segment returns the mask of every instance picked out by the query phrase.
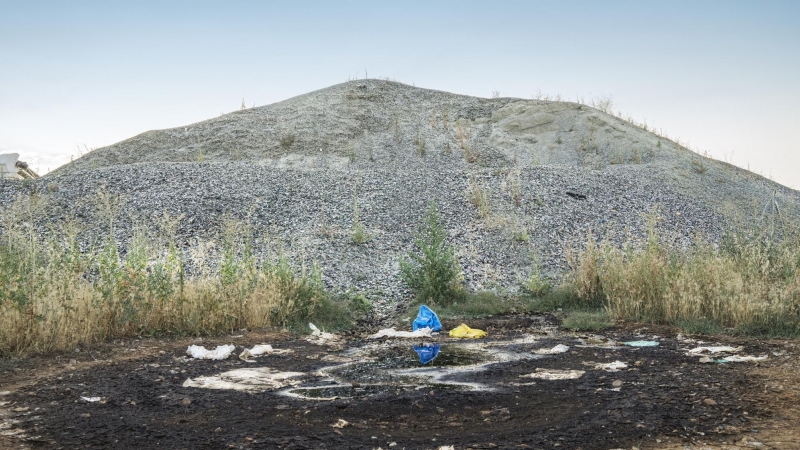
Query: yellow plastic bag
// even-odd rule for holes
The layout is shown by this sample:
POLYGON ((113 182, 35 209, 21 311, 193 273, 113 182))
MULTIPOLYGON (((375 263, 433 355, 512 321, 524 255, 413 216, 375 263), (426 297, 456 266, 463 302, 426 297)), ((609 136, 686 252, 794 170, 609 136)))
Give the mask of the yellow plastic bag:
POLYGON ((487 336, 487 332, 477 329, 473 329, 462 323, 462 324, 457 327, 453 329, 449 332, 450 337, 459 338, 481 338, 487 336))

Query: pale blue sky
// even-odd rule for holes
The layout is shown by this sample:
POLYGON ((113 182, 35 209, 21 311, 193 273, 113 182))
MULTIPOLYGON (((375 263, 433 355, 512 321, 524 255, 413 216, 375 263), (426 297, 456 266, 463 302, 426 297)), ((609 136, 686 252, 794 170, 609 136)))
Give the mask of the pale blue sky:
POLYGON ((538 90, 570 99, 612 96, 617 110, 652 124, 714 156, 750 168, 799 190, 800 184, 800 1, 442 1, 388 2, 360 1, 222 2, 218 1, 50 2, 0 0, 0 152, 18 151, 43 172, 70 160, 79 145, 104 146, 148 130, 184 125, 238 109, 243 97, 249 106, 267 104, 344 81, 349 77, 387 77, 418 86, 486 97, 495 89, 505 96, 528 98, 538 90))

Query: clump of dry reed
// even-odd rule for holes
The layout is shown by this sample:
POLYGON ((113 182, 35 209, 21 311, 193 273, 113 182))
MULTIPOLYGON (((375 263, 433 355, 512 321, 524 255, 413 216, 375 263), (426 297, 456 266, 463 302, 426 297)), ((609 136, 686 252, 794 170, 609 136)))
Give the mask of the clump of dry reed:
POLYGON ((44 353, 115 338, 145 335, 201 335, 268 326, 288 327, 298 325, 312 319, 342 326, 344 312, 335 305, 323 287, 319 267, 294 267, 282 251, 275 249, 259 259, 254 254, 246 223, 229 218, 223 223, 220 242, 197 243, 191 251, 180 250, 173 240, 180 218, 165 216, 153 218, 151 227, 139 226, 125 248, 114 240, 113 219, 108 219, 105 237, 87 236, 75 221, 52 225, 47 233, 40 233, 34 225, 45 207, 42 197, 20 197, 0 218, 0 355, 44 353))
POLYGON ((591 237, 583 250, 570 255, 572 281, 579 297, 585 302, 604 305, 612 317, 625 320, 687 325, 701 323, 749 334, 777 336, 800 336, 800 238, 788 229, 779 234, 753 230, 728 233, 719 246, 698 241, 692 249, 672 249, 660 239, 656 227, 655 219, 651 218, 647 240, 641 245, 628 245, 624 248, 615 247, 607 242, 598 244, 591 237))

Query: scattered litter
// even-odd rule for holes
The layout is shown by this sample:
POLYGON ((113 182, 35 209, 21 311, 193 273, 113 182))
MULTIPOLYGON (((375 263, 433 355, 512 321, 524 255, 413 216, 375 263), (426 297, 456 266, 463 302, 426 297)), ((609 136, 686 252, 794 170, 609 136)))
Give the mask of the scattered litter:
POLYGON ((229 357, 235 348, 235 345, 226 345, 218 346, 213 350, 208 350, 202 346, 192 345, 187 348, 186 353, 196 359, 200 359, 223 360, 229 357))
POLYGON ((643 341, 635 341, 623 342, 624 345, 635 347, 652 347, 657 346, 660 344, 656 341, 647 341, 641 340, 643 341))
POLYGON ((424 328, 419 328, 414 331, 398 331, 394 328, 383 329, 374 334, 369 336, 369 339, 376 339, 385 337, 394 338, 415 338, 430 337, 433 331, 431 328, 423 327, 424 328))
POLYGON ((258 356, 265 354, 269 354, 273 352, 273 349, 271 345, 261 344, 263 345, 256 345, 251 349, 245 349, 239 356, 239 358, 246 361, 250 358, 258 356))
POLYGON ((340 418, 337 422, 331 425, 334 428, 342 429, 350 425, 350 423, 349 422, 345 420, 340 418))
POLYGON ((233 390, 251 392, 262 392, 271 389, 275 389, 300 383, 292 379, 305 375, 299 372, 279 372, 267 367, 260 367, 258 368, 236 369, 222 373, 216 376, 201 376, 193 379, 189 378, 183 383, 183 387, 194 387, 201 388, 233 390))
POLYGON ((563 344, 559 344, 554 347, 550 349, 538 349, 534 351, 535 354, 548 355, 564 353, 568 351, 569 347, 563 344))
POLYGON ((580 378, 585 372, 580 370, 552 370, 537 368, 534 373, 523 375, 520 377, 547 380, 564 380, 580 378))
POLYGON ((766 355, 758 357, 754 356, 748 356, 732 355, 734 356, 729 356, 721 359, 720 362, 743 362, 762 361, 768 358, 766 355))
POLYGON ((626 363, 619 361, 615 361, 611 363, 598 363, 594 364, 595 369, 600 369, 612 372, 627 368, 628 367, 626 363))
POLYGON ((452 446, 441 446, 437 449, 440 450, 455 450, 455 447, 451 445, 452 446))
POLYGON ((434 360, 438 355, 440 351, 440 344, 424 344, 415 346, 413 348, 418 355, 421 363, 423 364, 427 364, 434 360))
POLYGON ((239 359, 246 361, 248 361, 252 358, 266 354, 282 354, 293 353, 293 350, 289 349, 282 349, 278 350, 274 349, 271 345, 267 344, 261 344, 253 346, 251 349, 246 349, 239 355, 239 359))
POLYGON ((718 353, 722 352, 729 353, 733 353, 741 351, 743 347, 717 346, 702 346, 689 350, 689 353, 695 354, 708 353, 718 353))
POLYGON ((429 328, 433 331, 441 331, 442 327, 441 323, 435 312, 425 305, 421 305, 417 316, 412 325, 412 330, 415 331, 422 328, 429 328))
POLYGON ((477 329, 473 329, 462 323, 462 324, 455 328, 450 331, 449 334, 450 337, 459 338, 481 338, 487 336, 487 332, 477 329))
POLYGON ((81 400, 91 403, 97 403, 97 402, 101 403, 105 403, 106 399, 103 397, 83 397, 82 395, 81 400))
POLYGON ((321 330, 312 323, 309 323, 309 326, 312 331, 312 336, 317 337, 323 339, 331 339, 335 338, 335 335, 331 333, 321 331, 321 330))
POLYGON ((316 345, 325 345, 332 346, 336 348, 342 348, 344 344, 342 338, 332 333, 322 331, 318 328, 312 323, 309 323, 309 326, 312 331, 311 336, 305 340, 316 345))

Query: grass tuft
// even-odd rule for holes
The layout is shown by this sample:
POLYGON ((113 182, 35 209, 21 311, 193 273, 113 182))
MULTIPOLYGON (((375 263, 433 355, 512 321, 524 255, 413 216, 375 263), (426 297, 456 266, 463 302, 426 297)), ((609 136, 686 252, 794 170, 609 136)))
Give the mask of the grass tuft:
POLYGON ((607 313, 603 311, 574 311, 569 313, 562 323, 562 327, 574 331, 589 331, 594 332, 603 330, 611 327, 612 325, 607 313))
POLYGON ((486 187, 479 184, 475 178, 471 176, 466 194, 469 201, 471 203, 475 206, 481 218, 485 218, 488 217, 491 211, 489 200, 488 191, 486 187))

